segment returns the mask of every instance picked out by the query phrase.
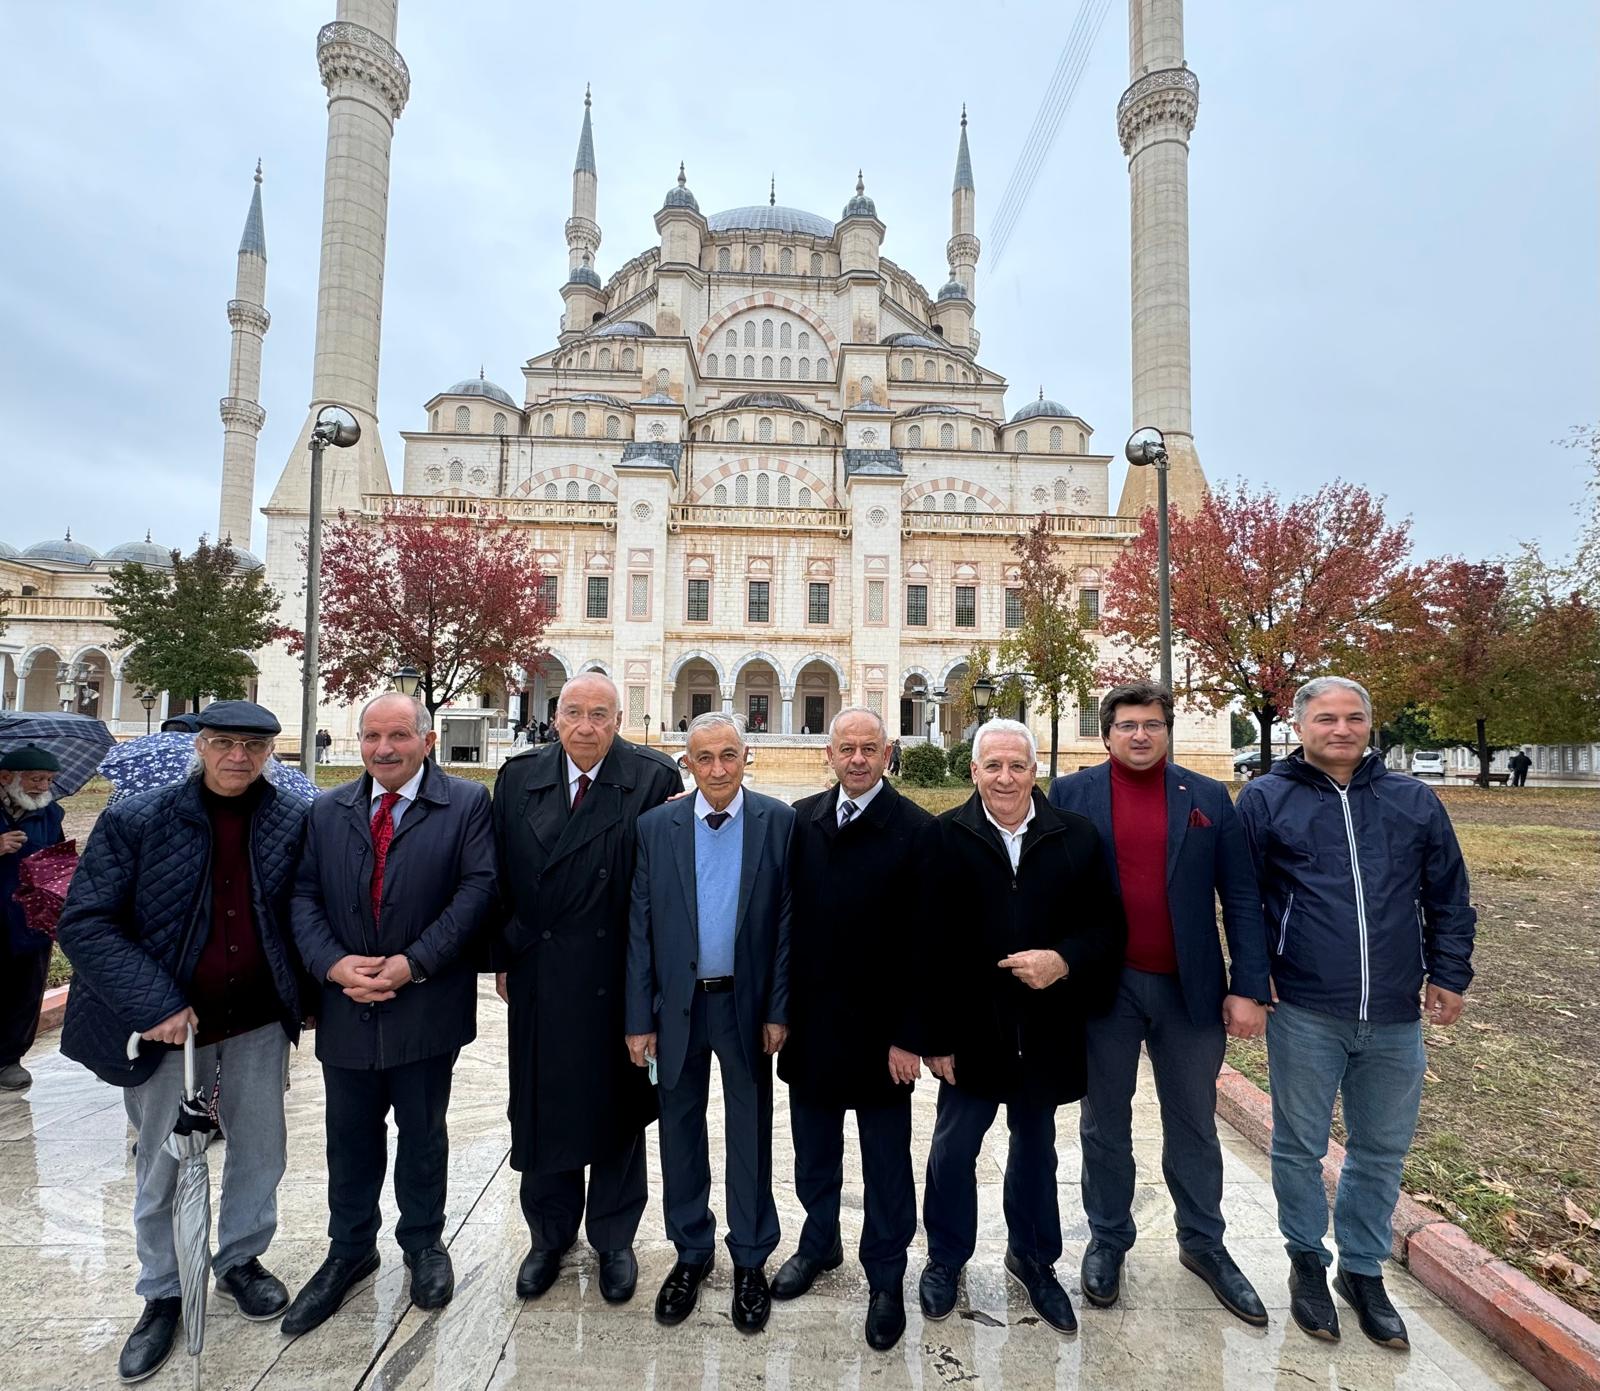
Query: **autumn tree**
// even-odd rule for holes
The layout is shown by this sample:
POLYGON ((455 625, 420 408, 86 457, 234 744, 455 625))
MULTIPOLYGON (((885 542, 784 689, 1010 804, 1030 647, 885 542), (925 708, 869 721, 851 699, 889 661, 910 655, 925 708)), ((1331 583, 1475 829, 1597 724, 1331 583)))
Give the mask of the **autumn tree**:
MULTIPOLYGON (((521 530, 499 521, 475 517, 430 515, 420 504, 399 504, 377 519, 342 512, 323 530, 319 659, 326 694, 352 704, 385 687, 396 669, 409 665, 421 674, 419 697, 431 713, 465 693, 515 684, 518 672, 533 669, 543 654, 540 638, 552 614, 542 597, 540 573, 521 530)), ((287 633, 291 653, 303 651, 303 633, 287 633)))
MULTIPOLYGON (((1417 596, 1427 594, 1430 570, 1409 565, 1410 522, 1388 523, 1379 500, 1358 486, 1335 480, 1310 496, 1284 501, 1271 489, 1213 488, 1194 515, 1170 515, 1171 604, 1174 642, 1191 665, 1186 700, 1217 710, 1239 700, 1259 726, 1262 767, 1270 766, 1272 725, 1288 715, 1295 688, 1314 676, 1336 672, 1360 680, 1409 643, 1408 634, 1418 620, 1417 596)), ((1138 537, 1111 566, 1101 629, 1147 672, 1158 661, 1157 518, 1147 510, 1138 537)))
POLYGON ((170 571, 133 563, 123 564, 101 590, 115 627, 115 642, 130 649, 122 667, 126 678, 147 689, 173 692, 199 710, 206 694, 225 699, 244 698, 256 669, 252 654, 279 633, 274 616, 279 600, 259 569, 238 571, 233 548, 226 540, 212 544, 203 539, 188 558, 173 550, 170 571))
POLYGON ((1073 599, 1071 577, 1060 562, 1056 540, 1043 513, 1030 529, 1012 542, 1018 559, 1021 600, 1021 626, 1010 630, 998 646, 997 659, 1003 669, 1032 676, 1031 699, 1048 710, 1050 719, 1049 773, 1053 779, 1058 771, 1059 721, 1062 706, 1093 685, 1097 653, 1094 643, 1083 633, 1080 616, 1073 599))

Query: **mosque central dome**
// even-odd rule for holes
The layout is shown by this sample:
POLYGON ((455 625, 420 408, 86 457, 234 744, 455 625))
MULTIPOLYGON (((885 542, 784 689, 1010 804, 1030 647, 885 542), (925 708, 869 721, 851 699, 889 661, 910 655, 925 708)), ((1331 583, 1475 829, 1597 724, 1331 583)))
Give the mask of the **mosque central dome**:
POLYGON ((751 230, 806 235, 827 239, 834 235, 834 222, 811 212, 780 205, 758 205, 733 209, 713 214, 708 224, 711 231, 751 230))

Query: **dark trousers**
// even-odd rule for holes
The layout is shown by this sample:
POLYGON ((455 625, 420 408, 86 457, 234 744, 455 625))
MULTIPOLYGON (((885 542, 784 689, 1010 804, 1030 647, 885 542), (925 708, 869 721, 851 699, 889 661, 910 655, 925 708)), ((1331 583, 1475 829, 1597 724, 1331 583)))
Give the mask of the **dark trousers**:
POLYGON ((398 1134, 394 1187, 399 1216, 394 1235, 403 1252, 414 1253, 439 1243, 444 1229, 448 1158, 447 1116, 455 1052, 382 1070, 347 1069, 324 1064, 331 1254, 357 1260, 374 1249, 381 1222, 379 1204, 387 1166, 386 1116, 392 1108, 398 1134))
MULTIPOLYGON (((856 1116, 865 1188, 863 1226, 858 1253, 872 1290, 898 1289, 907 1267, 906 1251, 916 1232, 916 1205, 911 1156, 911 1095, 908 1088, 904 1096, 887 1105, 857 1109, 856 1116)), ((798 1247, 798 1253, 819 1262, 827 1258, 838 1241, 846 1108, 804 1101, 793 1087, 789 1092, 796 1192, 807 1214, 798 1247)))
POLYGON ((1223 1161, 1215 1123, 1216 1081, 1225 1052, 1226 1034, 1221 1019, 1197 1027, 1190 1019, 1178 977, 1125 968, 1114 1004, 1106 1016, 1090 1020, 1087 1027, 1088 1090, 1080 1109, 1083 1203, 1091 1232, 1100 1243, 1123 1252, 1134 1244, 1136 1229, 1131 1210, 1136 1178, 1131 1126, 1141 1043, 1148 1046, 1162 1121, 1162 1169, 1174 1205, 1178 1243, 1191 1253, 1212 1251, 1222 1247, 1225 1224, 1222 1215, 1223 1161))
POLYGON ((645 1139, 642 1132, 632 1138, 625 1148, 592 1163, 588 1169, 587 1193, 584 1168, 544 1173, 523 1172, 520 1185, 520 1203, 535 1249, 563 1251, 575 1241, 582 1220, 590 1243, 599 1252, 631 1248, 647 1198, 645 1139))
POLYGON ((733 993, 695 992, 685 1059, 676 1087, 660 1089, 660 1140, 666 1228, 683 1261, 702 1262, 712 1255, 717 1221, 709 1206, 711 1179, 706 1118, 711 1059, 714 1052, 721 1072, 724 1103, 725 1194, 728 1210, 727 1248, 736 1266, 762 1267, 779 1241, 780 1227, 771 1184, 772 1084, 770 1058, 760 1056, 753 1074, 745 1058, 733 993))
POLYGON ((45 990, 51 952, 47 943, 42 949, 17 951, 10 945, 5 923, 0 920, 0 1067, 7 1067, 20 1062, 33 1044, 37 1032, 39 1011, 45 990))
MULTIPOLYGON (((924 1192, 923 1217, 930 1260, 953 1267, 962 1267, 975 1251, 978 1224, 976 1162, 1000 1105, 941 1082, 924 1192)), ((1010 1245, 1018 1254, 1052 1266, 1063 1250, 1056 1185, 1055 1106, 1013 1101, 1005 1106, 1010 1137, 1004 1180, 1003 1203, 1010 1245)))

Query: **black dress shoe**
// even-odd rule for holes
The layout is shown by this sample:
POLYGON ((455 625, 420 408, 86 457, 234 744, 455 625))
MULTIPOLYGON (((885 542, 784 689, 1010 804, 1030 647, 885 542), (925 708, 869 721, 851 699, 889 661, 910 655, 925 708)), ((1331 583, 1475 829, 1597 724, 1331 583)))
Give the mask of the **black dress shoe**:
POLYGON ((1306 1334, 1319 1339, 1337 1341, 1340 1336, 1338 1316, 1328 1289, 1324 1265, 1318 1253, 1301 1251, 1291 1255, 1291 1269, 1289 1277, 1290 1313, 1293 1320, 1306 1334))
POLYGON ((603 1298, 607 1303, 618 1304, 629 1301, 635 1292, 638 1273, 638 1267, 634 1251, 631 1247, 618 1250, 599 1252, 598 1271, 598 1284, 603 1298))
POLYGON ((258 1258, 252 1258, 215 1279, 218 1296, 234 1301, 242 1317, 250 1321, 267 1321, 281 1314, 289 1302, 286 1286, 263 1267, 258 1258))
POLYGON ((561 1259, 574 1244, 570 1242, 562 1248, 532 1248, 520 1265, 515 1287, 517 1298, 525 1300, 541 1297, 552 1286, 558 1276, 561 1259))
POLYGON ((408 1251, 404 1256, 405 1264, 411 1273, 410 1292, 413 1304, 420 1309, 429 1310, 441 1308, 449 1303, 454 1294, 454 1276, 452 1263, 448 1253, 441 1244, 436 1244, 414 1253, 408 1251))
POLYGON ((888 1351, 895 1346, 903 1334, 906 1326, 906 1318, 902 1290, 897 1287, 871 1291, 865 1327, 865 1335, 868 1346, 877 1351, 888 1351))
POLYGON ((678 1261, 664 1281, 656 1298, 654 1315, 657 1322, 665 1326, 674 1326, 683 1322, 693 1311, 697 1302, 699 1286, 710 1273, 714 1264, 714 1253, 700 1263, 678 1261))
POLYGON ((1085 1252, 1081 1267, 1081 1285, 1084 1296, 1091 1305, 1100 1308, 1108 1308, 1115 1305, 1120 1296, 1120 1280, 1125 1254, 1092 1238, 1085 1252))
POLYGON ((771 1292, 763 1267, 744 1267, 735 1265, 731 1308, 733 1324, 742 1332, 749 1334, 759 1333, 766 1327, 771 1311, 771 1292))
POLYGON ((1266 1309, 1252 1285, 1224 1248, 1206 1252, 1194 1252, 1180 1248, 1179 1262, 1208 1285, 1219 1302, 1234 1315, 1252 1326, 1264 1327, 1269 1323, 1266 1309))
POLYGON ((1334 1278, 1333 1287, 1346 1302, 1356 1309, 1362 1331, 1370 1340, 1383 1346, 1404 1350, 1410 1349, 1406 1326, 1389 1299, 1381 1276, 1367 1276, 1347 1271, 1341 1265, 1334 1278))
POLYGON ((118 1376, 123 1383, 139 1382, 151 1377, 163 1366, 175 1344, 175 1335, 181 1319, 181 1299, 177 1297, 147 1299, 143 1313, 126 1341, 119 1357, 118 1376))
POLYGON ((930 1320, 941 1321, 950 1315, 956 1303, 961 1267, 954 1267, 930 1260, 923 1270, 919 1283, 919 1301, 924 1316, 930 1320))
POLYGON ((1023 1284, 1035 1313, 1047 1324, 1064 1334, 1076 1334, 1078 1323, 1070 1300, 1051 1267, 1019 1254, 1008 1246, 1004 1260, 1005 1268, 1023 1284))
POLYGON ((314 1330, 335 1313, 354 1286, 378 1269, 380 1260, 378 1252, 374 1250, 360 1259, 349 1259, 330 1255, 295 1298, 284 1317, 280 1328, 286 1335, 295 1336, 314 1330))
POLYGON ((786 1260, 771 1283, 771 1297, 781 1301, 797 1298, 808 1292, 819 1273, 839 1268, 843 1262, 842 1244, 837 1238, 832 1251, 824 1260, 818 1261, 798 1252, 786 1260))

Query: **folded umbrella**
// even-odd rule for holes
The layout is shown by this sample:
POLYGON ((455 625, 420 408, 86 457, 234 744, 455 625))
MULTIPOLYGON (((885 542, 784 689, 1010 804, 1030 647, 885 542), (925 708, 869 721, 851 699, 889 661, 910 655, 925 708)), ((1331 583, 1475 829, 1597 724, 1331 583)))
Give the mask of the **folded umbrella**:
POLYGON ((19 885, 13 897, 23 911, 25 927, 55 941, 58 919, 79 860, 75 840, 67 840, 44 848, 24 857, 18 865, 19 885))
POLYGON ((0 754, 31 743, 51 753, 61 765, 51 790, 58 798, 74 795, 93 777, 114 740, 105 723, 93 717, 74 714, 43 714, 23 711, 0 714, 0 754))

